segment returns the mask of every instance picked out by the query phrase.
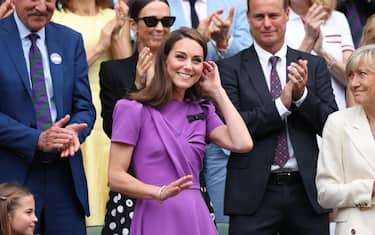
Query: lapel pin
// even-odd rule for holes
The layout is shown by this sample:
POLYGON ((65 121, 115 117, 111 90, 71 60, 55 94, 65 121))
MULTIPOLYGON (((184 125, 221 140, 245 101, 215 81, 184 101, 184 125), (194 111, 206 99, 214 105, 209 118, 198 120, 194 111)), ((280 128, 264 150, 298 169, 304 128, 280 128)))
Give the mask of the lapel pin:
POLYGON ((50 56, 50 58, 52 62, 52 63, 57 64, 61 64, 62 60, 61 56, 57 53, 52 53, 50 56))

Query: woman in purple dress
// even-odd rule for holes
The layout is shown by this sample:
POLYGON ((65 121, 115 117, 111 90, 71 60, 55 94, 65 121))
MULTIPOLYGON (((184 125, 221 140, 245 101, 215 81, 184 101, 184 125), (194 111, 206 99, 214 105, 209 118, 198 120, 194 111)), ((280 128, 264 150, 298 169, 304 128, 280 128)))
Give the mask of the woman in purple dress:
POLYGON ((123 99, 117 102, 113 116, 112 140, 110 153, 109 172, 109 182, 111 190, 125 193, 138 199, 133 217, 130 234, 135 235, 192 235, 215 235, 217 231, 199 190, 199 173, 202 167, 202 160, 204 148, 207 141, 211 141, 220 146, 235 152, 246 152, 251 150, 253 142, 242 119, 230 101, 221 85, 218 70, 216 64, 212 62, 203 62, 207 52, 206 42, 196 30, 188 28, 182 28, 171 33, 161 46, 156 57, 155 74, 149 86, 139 92, 130 94, 127 99, 123 99), (215 112, 213 104, 203 98, 203 94, 215 103, 226 124, 222 122, 215 112), (135 172, 135 178, 126 172, 131 163, 135 172))

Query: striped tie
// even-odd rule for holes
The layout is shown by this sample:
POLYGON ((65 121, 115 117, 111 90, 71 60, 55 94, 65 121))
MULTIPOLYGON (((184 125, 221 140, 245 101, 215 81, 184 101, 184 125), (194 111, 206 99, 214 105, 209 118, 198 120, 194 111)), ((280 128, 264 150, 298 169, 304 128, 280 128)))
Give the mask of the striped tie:
POLYGON ((45 79, 43 69, 43 62, 40 50, 39 49, 36 44, 36 42, 39 37, 37 34, 33 33, 28 36, 31 42, 30 53, 29 51, 30 74, 32 86, 32 94, 35 112, 36 114, 37 128, 43 130, 48 129, 52 124, 51 114, 49 104, 46 88, 45 79))
POLYGON ((355 4, 354 1, 350 1, 352 2, 349 2, 347 16, 350 27, 353 40, 355 47, 358 48, 362 34, 362 24, 355 4))

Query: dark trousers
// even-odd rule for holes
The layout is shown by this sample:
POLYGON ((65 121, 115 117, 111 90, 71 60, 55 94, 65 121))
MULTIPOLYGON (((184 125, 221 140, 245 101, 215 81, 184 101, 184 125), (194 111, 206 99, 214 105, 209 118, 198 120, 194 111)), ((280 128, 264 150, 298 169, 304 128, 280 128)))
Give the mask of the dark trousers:
POLYGON ((35 234, 48 235, 85 235, 86 231, 84 211, 75 193, 73 180, 68 159, 57 158, 55 161, 49 162, 36 161, 33 163, 26 182, 26 186, 30 189, 34 196, 36 205, 36 214, 39 221, 35 230, 35 234))
POLYGON ((236 215, 230 216, 230 221, 229 234, 232 235, 293 235, 329 235, 329 223, 328 214, 317 214, 313 209, 310 203, 304 188, 303 183, 298 173, 293 174, 293 176, 279 179, 273 174, 270 178, 261 204, 254 214, 250 215, 236 215))

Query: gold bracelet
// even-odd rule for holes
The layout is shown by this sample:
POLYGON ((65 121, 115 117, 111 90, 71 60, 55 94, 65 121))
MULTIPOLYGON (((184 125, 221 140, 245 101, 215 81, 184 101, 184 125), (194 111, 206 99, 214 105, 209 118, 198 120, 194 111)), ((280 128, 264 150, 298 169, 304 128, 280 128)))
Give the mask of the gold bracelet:
POLYGON ((163 191, 163 190, 168 186, 164 185, 160 187, 158 193, 158 198, 161 205, 163 203, 162 196, 163 195, 161 195, 163 191))

